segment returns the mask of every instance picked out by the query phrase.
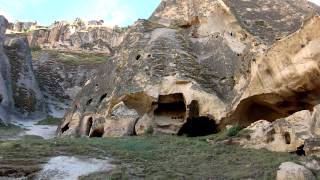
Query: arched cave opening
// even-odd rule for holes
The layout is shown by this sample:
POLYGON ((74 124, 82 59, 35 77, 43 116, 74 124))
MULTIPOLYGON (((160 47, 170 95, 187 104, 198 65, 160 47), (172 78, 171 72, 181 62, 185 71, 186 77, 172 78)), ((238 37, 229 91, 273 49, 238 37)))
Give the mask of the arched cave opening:
POLYGON ((86 104, 87 106, 91 104, 93 100, 94 99, 89 99, 86 104))
POLYGON ((142 57, 141 56, 140 54, 136 56, 136 60, 138 60, 142 57))
POLYGON ((61 130, 62 134, 68 130, 69 128, 69 123, 66 124, 66 125, 61 128, 61 130))
MULTIPOLYGON (((303 110, 312 110, 314 105, 307 103, 306 98, 302 98, 301 95, 294 96, 286 98, 280 96, 275 94, 262 94, 264 95, 259 95, 251 97, 241 101, 236 110, 230 117, 225 119, 222 125, 229 124, 238 124, 244 127, 246 127, 255 122, 259 120, 266 120, 272 122, 278 119, 287 117, 291 115, 296 112, 303 110)), ((290 138, 286 137, 286 141, 290 138)))
POLYGON ((154 114, 155 118, 162 118, 162 120, 175 120, 179 119, 183 120, 185 119, 186 111, 186 106, 184 97, 182 93, 175 93, 177 94, 161 95, 158 98, 157 107, 154 111, 154 114))
POLYGON ((101 128, 97 128, 92 131, 89 137, 91 138, 94 137, 102 137, 104 133, 104 129, 102 126, 101 128))
POLYGON ((306 156, 305 150, 304 149, 304 145, 302 145, 298 147, 296 151, 296 154, 299 156, 306 156))
POLYGON ((284 135, 283 134, 286 144, 291 144, 291 138, 289 133, 287 132, 285 132, 284 135))
POLYGON ((207 117, 197 117, 195 118, 188 118, 187 121, 182 127, 179 131, 178 134, 179 136, 184 135, 188 136, 189 137, 206 136, 207 135, 218 133, 218 129, 216 124, 214 120, 207 117))
POLYGON ((93 123, 93 119, 91 116, 87 121, 86 132, 85 133, 88 137, 93 123))

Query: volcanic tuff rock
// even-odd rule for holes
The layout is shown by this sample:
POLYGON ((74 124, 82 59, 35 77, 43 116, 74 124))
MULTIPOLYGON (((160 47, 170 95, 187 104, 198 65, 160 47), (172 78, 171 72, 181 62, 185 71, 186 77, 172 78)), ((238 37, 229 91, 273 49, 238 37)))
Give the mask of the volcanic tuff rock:
MULTIPOLYGON (((249 131, 248 136, 240 140, 240 144, 245 147, 254 148, 258 149, 263 148, 275 151, 296 152, 299 146, 302 150, 307 140, 311 140, 319 136, 319 125, 320 121, 319 117, 320 109, 320 104, 314 107, 312 112, 305 110, 297 112, 287 118, 279 119, 273 122, 269 122, 265 120, 256 121, 245 129, 249 131)), ((310 154, 317 155, 320 155, 317 151, 317 153, 314 152, 310 154)), ((306 154, 310 153, 305 148, 306 154)))
POLYGON ((11 32, 12 35, 25 36, 27 37, 30 45, 30 47, 37 49, 41 48, 44 49, 58 50, 78 52, 85 53, 97 53, 112 54, 113 49, 118 46, 121 42, 124 34, 124 29, 120 28, 111 28, 104 26, 100 23, 86 22, 80 19, 76 19, 73 23, 62 21, 58 21, 54 22, 51 26, 47 27, 41 26, 33 26, 29 29, 20 33, 15 31, 11 32))
POLYGON ((277 180, 314 180, 316 179, 312 172, 303 166, 292 162, 285 162, 281 164, 278 171, 277 172, 277 180))
POLYGON ((38 82, 41 90, 44 95, 44 98, 47 105, 49 114, 56 117, 63 117, 66 110, 71 104, 72 101, 85 83, 93 74, 98 66, 108 58, 104 55, 64 52, 52 51, 44 50, 32 51, 34 69, 35 75, 38 82))
POLYGON ((123 28, 116 27, 112 29, 104 26, 102 21, 93 21, 85 22, 80 19, 76 19, 73 23, 55 21, 50 27, 39 26, 34 23, 24 22, 16 22, 7 33, 7 36, 13 38, 27 38, 32 51, 33 61, 36 79, 38 80, 41 90, 44 95, 45 100, 49 114, 56 117, 62 117, 69 106, 72 100, 93 73, 98 65, 105 61, 121 42, 125 33, 123 28))
POLYGON ((282 1, 278 0, 257 1, 245 0, 204 0, 200 1, 164 0, 149 20, 140 20, 130 27, 124 35, 123 40, 115 54, 104 64, 98 70, 77 96, 71 108, 65 116, 64 121, 58 131, 61 135, 84 136, 113 136, 112 129, 118 129, 116 137, 120 134, 128 135, 128 129, 134 130, 136 134, 154 133, 159 134, 163 133, 194 136, 215 133, 219 131, 229 124, 238 124, 247 126, 256 121, 263 119, 273 122, 277 119, 286 117, 300 110, 310 110, 320 102, 316 95, 319 89, 319 47, 319 38, 320 19, 315 13, 314 6, 303 0, 282 1), (116 115, 119 104, 130 112, 134 112, 130 117, 123 115, 116 115), (131 122, 136 122, 134 129, 131 122))
POLYGON ((3 16, 0 16, 0 93, 0 122, 5 121, 7 121, 9 117, 8 118, 7 109, 11 109, 13 105, 12 92, 10 84, 11 84, 9 70, 9 64, 8 59, 4 52, 3 46, 5 38, 5 33, 8 22, 3 16))
POLYGON ((0 34, 0 55, 1 59, 0 63, 0 90, 1 88, 0 95, 1 104, 0 109, 0 118, 4 121, 9 121, 14 115, 17 118, 21 118, 32 117, 36 115, 42 115, 45 113, 45 109, 42 94, 39 89, 38 85, 35 79, 33 72, 31 56, 30 49, 27 40, 24 38, 6 38, 4 34, 6 28, 7 22, 3 16, 0 16, 1 31, 0 34))

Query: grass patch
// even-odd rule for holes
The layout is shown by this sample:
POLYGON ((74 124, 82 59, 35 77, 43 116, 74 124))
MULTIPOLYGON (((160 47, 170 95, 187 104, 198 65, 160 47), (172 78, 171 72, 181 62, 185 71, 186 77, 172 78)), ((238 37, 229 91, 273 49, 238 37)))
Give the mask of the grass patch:
POLYGON ((107 58, 105 55, 99 54, 88 54, 82 53, 84 54, 76 53, 70 53, 62 52, 58 54, 57 60, 61 61, 62 62, 74 64, 96 64, 104 62, 108 59, 107 58))
POLYGON ((232 137, 236 136, 240 133, 239 132, 244 128, 239 125, 234 125, 236 126, 233 126, 229 129, 227 131, 227 136, 232 137))
POLYGON ((289 161, 297 162, 304 158, 291 154, 270 152, 266 150, 243 149, 239 146, 210 144, 196 138, 191 138, 171 136, 146 136, 144 137, 108 138, 93 138, 65 139, 61 138, 57 139, 46 140, 35 138, 28 138, 23 140, 15 141, 0 142, 0 175, 6 175, 7 171, 1 172, 2 167, 6 167, 13 172, 20 166, 20 174, 29 175, 34 171, 21 169, 26 162, 31 165, 37 165, 45 162, 51 157, 62 155, 70 156, 77 155, 99 158, 106 157, 111 157, 120 162, 117 170, 110 173, 104 172, 94 173, 85 177, 93 179, 102 179, 108 177, 118 179, 135 179, 139 178, 170 179, 267 179, 275 179, 276 172, 279 166, 282 162, 289 161))
POLYGON ((6 125, 2 123, 0 123, 0 137, 3 136, 1 137, 15 136, 24 131, 24 129, 19 126, 12 124, 8 124, 6 125))
POLYGON ((61 118, 57 118, 50 116, 47 117, 47 118, 40 121, 35 125, 54 125, 52 126, 56 125, 59 125, 62 119, 61 118))

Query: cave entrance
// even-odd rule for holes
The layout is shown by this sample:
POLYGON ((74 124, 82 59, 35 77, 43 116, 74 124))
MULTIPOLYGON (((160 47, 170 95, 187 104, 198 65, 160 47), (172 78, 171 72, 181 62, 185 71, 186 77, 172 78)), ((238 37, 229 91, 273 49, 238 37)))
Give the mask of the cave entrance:
POLYGON ((85 133, 88 137, 93 123, 93 119, 91 116, 87 121, 86 132, 85 133))
POLYGON ((186 106, 184 97, 182 93, 175 93, 177 94, 161 95, 159 96, 158 101, 157 107, 154 111, 155 121, 159 120, 163 122, 167 121, 171 122, 173 120, 179 120, 183 121, 185 119, 186 111, 186 106))
POLYGON ((89 137, 91 138, 94 137, 103 137, 104 132, 104 128, 102 126, 101 128, 97 128, 92 131, 89 137))
POLYGON ((61 129, 62 134, 65 132, 69 129, 69 123, 68 123, 63 127, 61 129))
MULTIPOLYGON (((244 127, 246 127, 255 122, 259 120, 266 120, 272 122, 278 119, 287 117, 291 115, 296 112, 303 110, 312 110, 313 105, 305 101, 309 98, 303 96, 303 94, 298 94, 295 96, 285 98, 279 95, 270 93, 271 94, 265 94, 254 96, 248 98, 243 100, 238 106, 235 112, 230 117, 225 119, 221 125, 232 124, 238 124, 244 127)), ((289 143, 289 137, 286 137, 286 138, 289 143)))
POLYGON ((206 136, 207 135, 218 133, 218 129, 216 124, 214 120, 207 117, 196 117, 194 118, 188 118, 187 121, 182 127, 179 131, 178 134, 179 136, 184 135, 188 136, 189 137, 206 136))

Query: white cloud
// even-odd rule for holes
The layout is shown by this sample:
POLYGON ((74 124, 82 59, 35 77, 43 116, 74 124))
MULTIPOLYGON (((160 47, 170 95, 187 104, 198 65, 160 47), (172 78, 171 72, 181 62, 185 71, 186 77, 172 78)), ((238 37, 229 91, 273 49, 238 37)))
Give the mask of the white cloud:
POLYGON ((74 8, 64 15, 64 17, 71 17, 75 18, 75 14, 84 19, 85 20, 98 20, 103 19, 106 25, 111 26, 120 25, 125 23, 129 18, 135 14, 134 9, 131 8, 119 0, 95 0, 94 2, 89 5, 86 3, 82 3, 86 5, 86 7, 82 7, 79 9, 86 9, 80 14, 74 12, 78 12, 79 8, 75 9, 74 8))
POLYGON ((314 3, 320 6, 320 0, 309 0, 309 1, 314 3))
POLYGON ((11 22, 15 21, 14 17, 10 14, 6 12, 5 11, 0 9, 0 15, 2 15, 10 22, 11 22))

